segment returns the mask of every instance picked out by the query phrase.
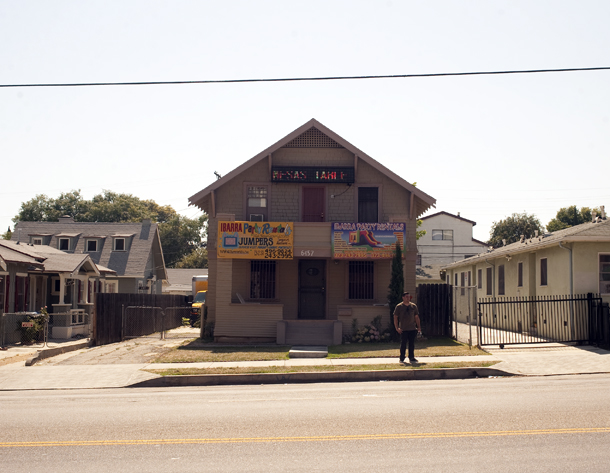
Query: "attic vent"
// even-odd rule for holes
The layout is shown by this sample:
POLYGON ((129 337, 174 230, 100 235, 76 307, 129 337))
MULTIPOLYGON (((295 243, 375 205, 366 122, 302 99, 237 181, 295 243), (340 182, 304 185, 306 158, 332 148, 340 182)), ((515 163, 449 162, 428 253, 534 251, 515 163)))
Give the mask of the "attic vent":
POLYGON ((330 138, 316 128, 313 127, 308 130, 294 139, 283 147, 286 148, 343 148, 343 146, 330 138))

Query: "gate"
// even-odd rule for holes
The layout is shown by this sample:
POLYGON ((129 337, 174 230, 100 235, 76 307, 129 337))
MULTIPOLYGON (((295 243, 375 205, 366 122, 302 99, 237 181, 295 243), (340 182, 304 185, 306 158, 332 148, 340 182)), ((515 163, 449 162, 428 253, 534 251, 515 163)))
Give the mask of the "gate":
POLYGON ((146 337, 152 337, 164 339, 177 338, 199 338, 199 329, 185 326, 183 322, 188 321, 190 314, 190 307, 168 307, 164 309, 160 307, 146 306, 129 306, 123 308, 122 339, 146 337))
POLYGON ((452 297, 451 286, 446 284, 419 284, 416 289, 416 302, 419 310, 423 333, 427 336, 449 336, 451 333, 451 321, 452 297))
POLYGON ((568 342, 582 342, 595 341, 600 337, 601 323, 602 299, 598 296, 588 294, 574 296, 508 297, 483 298, 478 303, 478 339, 480 345, 495 345, 522 344, 568 342))

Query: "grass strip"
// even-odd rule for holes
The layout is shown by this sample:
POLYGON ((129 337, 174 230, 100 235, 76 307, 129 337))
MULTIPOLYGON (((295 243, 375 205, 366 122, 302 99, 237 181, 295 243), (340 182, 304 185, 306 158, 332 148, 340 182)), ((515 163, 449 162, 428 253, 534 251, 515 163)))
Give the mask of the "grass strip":
POLYGON ((388 364, 336 365, 292 366, 246 367, 209 368, 194 368, 166 369, 160 370, 150 369, 144 370, 162 376, 174 376, 232 374, 274 374, 314 372, 368 371, 400 370, 403 369, 410 370, 437 369, 475 367, 480 368, 494 366, 499 361, 479 362, 455 362, 433 363, 419 363, 415 365, 401 365, 397 363, 388 364))

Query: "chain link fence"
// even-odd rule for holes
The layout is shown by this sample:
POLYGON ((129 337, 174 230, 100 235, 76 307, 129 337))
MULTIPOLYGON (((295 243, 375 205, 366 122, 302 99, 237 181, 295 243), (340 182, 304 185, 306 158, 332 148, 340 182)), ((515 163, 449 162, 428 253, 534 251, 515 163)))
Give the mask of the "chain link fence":
POLYGON ((1 348, 6 348, 10 345, 33 346, 44 346, 48 340, 49 326, 49 315, 32 312, 23 312, 21 313, 3 313, 0 317, 0 344, 1 348))

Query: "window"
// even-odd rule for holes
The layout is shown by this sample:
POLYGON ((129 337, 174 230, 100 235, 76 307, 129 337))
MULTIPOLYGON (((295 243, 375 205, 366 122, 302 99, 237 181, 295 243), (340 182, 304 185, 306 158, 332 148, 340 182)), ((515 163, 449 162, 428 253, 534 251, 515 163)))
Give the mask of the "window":
POLYGON ((486 295, 491 296, 493 291, 493 274, 492 269, 493 268, 489 267, 486 270, 486 295))
POLYGON ((482 289, 483 288, 482 277, 482 269, 478 269, 477 272, 477 287, 478 289, 482 289))
POLYGON ((125 238, 115 238, 114 241, 114 251, 125 251, 125 238))
POLYGON ((432 233, 432 240, 453 240, 453 230, 434 230, 433 228, 432 233))
POLYGON ((457 286, 458 286, 458 275, 459 274, 455 273, 454 278, 455 282, 454 285, 457 286))
POLYGON ((599 255, 599 275, 600 273, 599 282, 600 282, 599 287, 600 287, 599 292, 602 294, 606 294, 610 293, 610 255, 606 254, 607 255, 599 255))
POLYGON ((417 254, 416 257, 416 265, 421 266, 422 264, 422 256, 421 254, 417 254))
POLYGON ((370 261, 349 261, 349 268, 348 295, 349 299, 362 300, 370 300, 374 299, 374 262, 370 261))
POLYGON ((547 258, 542 258, 540 261, 540 285, 543 286, 547 286, 548 282, 547 262, 547 258))
POLYGON ((358 222, 378 222, 378 187, 358 187, 358 222))
POLYGON ((465 295, 465 291, 463 287, 465 286, 465 280, 466 274, 465 272, 461 272, 460 275, 460 286, 462 287, 461 291, 461 295, 463 296, 465 295))
POLYGON ((68 238, 59 238, 58 247, 58 249, 64 251, 68 251, 70 246, 70 239, 68 238))
POLYGON ((258 261, 251 261, 250 299, 275 299, 276 266, 276 261, 271 261, 262 260, 258 261))
POLYGON ((33 238, 32 240, 32 244, 35 245, 42 245, 42 238, 33 238))
POLYGON ((247 189, 246 218, 250 221, 268 221, 268 186, 248 186, 247 189))
POLYGON ((501 264, 498 268, 498 295, 505 295, 505 266, 501 264))
POLYGON ((520 262, 518 264, 518 281, 517 285, 518 287, 522 287, 523 285, 523 264, 524 263, 520 262))
POLYGON ((89 252, 96 252, 98 251, 97 246, 98 248, 98 241, 96 240, 87 240, 86 243, 86 251, 89 252))
POLYGON ((28 282, 29 280, 27 276, 16 276, 15 279, 16 290, 15 293, 15 312, 23 312, 28 310, 27 298, 28 286, 28 282))

